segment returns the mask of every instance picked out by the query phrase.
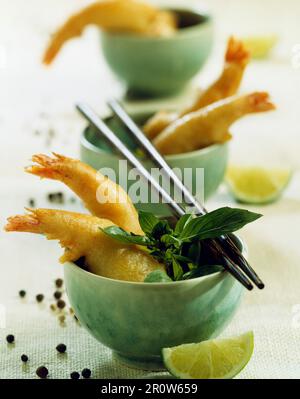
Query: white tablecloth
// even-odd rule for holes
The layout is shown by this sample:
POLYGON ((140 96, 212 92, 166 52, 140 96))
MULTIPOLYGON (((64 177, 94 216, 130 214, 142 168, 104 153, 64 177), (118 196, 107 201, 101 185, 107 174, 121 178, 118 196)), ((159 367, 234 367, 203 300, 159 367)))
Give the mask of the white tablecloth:
MULTIPOLYGON (((210 1, 218 22, 216 32, 216 46, 211 59, 196 80, 203 85, 211 80, 220 70, 224 40, 229 33, 245 34, 262 31, 279 33, 281 41, 273 58, 268 61, 253 62, 247 71, 243 84, 243 91, 268 89, 279 108, 275 113, 245 118, 233 127, 234 138, 231 145, 231 160, 237 162, 289 165, 295 169, 293 180, 281 201, 269 206, 254 208, 264 214, 264 218, 246 227, 241 234, 249 246, 250 260, 266 283, 265 290, 246 293, 243 304, 224 335, 235 335, 250 329, 255 332, 255 350, 252 360, 238 378, 300 378, 300 305, 299 228, 300 222, 299 125, 298 121, 300 70, 291 66, 292 49, 299 39, 296 16, 300 6, 291 0, 283 7, 279 1, 266 0, 264 10, 259 1, 241 2, 233 1, 210 1)), ((0 221, 1 231, 7 216, 21 212, 29 198, 35 198, 38 206, 50 206, 45 197, 51 191, 64 191, 66 198, 65 209, 82 210, 80 202, 71 203, 72 194, 56 182, 40 181, 23 173, 22 169, 33 153, 55 151, 78 157, 79 136, 84 124, 74 110, 74 101, 87 100, 101 112, 106 96, 119 93, 121 89, 108 70, 98 50, 97 33, 93 30, 88 30, 82 41, 68 45, 53 67, 47 70, 38 63, 40 55, 49 32, 73 8, 88 1, 45 0, 41 2, 37 0, 0 0, 0 49, 1 53, 0 82, 0 130, 1 134, 0 173, 0 221), (56 131, 53 138, 50 130, 56 131)), ((6 313, 5 328, 0 328, 0 378, 32 378, 37 367, 41 365, 48 366, 52 378, 68 378, 69 372, 89 367, 96 378, 141 377, 148 374, 124 367, 112 360, 110 351, 97 342, 68 315, 63 327, 49 309, 54 289, 54 279, 62 275, 62 269, 57 260, 61 252, 56 242, 48 242, 41 237, 22 234, 6 234, 0 231, 1 258, 0 314, 6 313), (54 348, 61 341, 68 346, 68 356, 59 356, 54 348), (5 344, 5 336, 10 333, 16 336, 16 344, 12 347, 5 344), (22 366, 20 359, 21 353, 26 353, 30 359, 28 366, 22 366), (34 296, 42 292, 46 297, 43 304, 37 305, 34 296), (21 301, 17 294, 20 289, 27 290, 27 299, 21 301)), ((207 204, 210 209, 226 204, 235 205, 223 189, 207 204)), ((171 102, 180 102, 186 98, 191 89, 187 89, 186 93, 171 102)))

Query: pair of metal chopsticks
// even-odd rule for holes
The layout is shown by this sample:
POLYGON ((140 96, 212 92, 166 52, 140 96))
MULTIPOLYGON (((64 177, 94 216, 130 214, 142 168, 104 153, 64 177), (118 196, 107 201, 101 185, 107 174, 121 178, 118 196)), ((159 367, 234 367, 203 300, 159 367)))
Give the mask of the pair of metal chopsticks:
MULTIPOLYGON (((183 194, 186 205, 193 206, 197 215, 203 215, 208 211, 200 204, 169 166, 165 160, 126 112, 117 100, 112 100, 107 103, 112 111, 124 124, 135 139, 137 143, 154 163, 161 168, 162 172, 166 176, 170 178, 175 188, 183 194)), ((171 209, 173 214, 178 217, 182 216, 186 213, 184 207, 176 202, 169 193, 165 191, 135 156, 122 142, 115 134, 98 116, 87 104, 78 104, 77 108, 90 124, 94 126, 97 132, 106 138, 112 146, 126 158, 141 174, 152 187, 159 193, 160 197, 164 199, 171 209)), ((243 286, 249 290, 254 289, 251 281, 260 289, 265 288, 263 283, 249 264, 235 244, 229 236, 223 236, 217 239, 208 240, 208 246, 213 256, 219 259, 226 270, 232 274, 243 286)))

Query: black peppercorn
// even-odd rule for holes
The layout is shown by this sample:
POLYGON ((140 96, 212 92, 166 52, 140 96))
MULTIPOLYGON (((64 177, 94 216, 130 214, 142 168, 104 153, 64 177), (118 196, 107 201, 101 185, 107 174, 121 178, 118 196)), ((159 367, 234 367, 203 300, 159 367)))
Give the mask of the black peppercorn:
POLYGON ((41 366, 37 368, 36 372, 37 376, 43 379, 47 378, 48 374, 49 373, 47 368, 45 366, 41 366))
POLYGON ((21 356, 22 363, 23 361, 25 363, 29 361, 27 360, 29 360, 27 355, 23 354, 21 356))
POLYGON ((24 290, 20 290, 19 292, 19 296, 22 298, 24 298, 26 295, 26 291, 24 290))
POLYGON ((36 207, 35 206, 35 200, 31 198, 32 199, 29 199, 28 203, 29 201, 29 206, 32 208, 36 207))
POLYGON ((55 280, 55 284, 57 288, 61 288, 63 285, 63 280, 60 278, 59 278, 55 280))
POLYGON ((38 303, 39 301, 39 303, 43 301, 44 297, 44 295, 43 294, 40 294, 36 295, 36 299, 38 303))
POLYGON ((14 343, 15 339, 14 335, 10 334, 6 337, 7 342, 11 344, 12 343, 14 343))
POLYGON ((56 347, 56 350, 60 353, 65 353, 67 348, 66 345, 61 343, 62 344, 58 344, 56 347))
POLYGON ((61 299, 60 298, 57 302, 57 306, 59 309, 63 309, 66 305, 65 301, 64 301, 61 299))
POLYGON ((75 371, 76 372, 72 372, 70 375, 71 379, 76 379, 76 380, 80 378, 80 374, 79 373, 75 371))
POLYGON ((56 192, 54 193, 49 193, 47 197, 49 202, 54 203, 60 204, 64 203, 64 194, 61 192, 56 192))
POLYGON ((61 298, 62 297, 62 293, 59 291, 55 291, 53 295, 56 300, 57 298, 57 300, 61 298))
POLYGON ((82 370, 81 375, 85 378, 90 378, 91 374, 91 370, 87 368, 86 368, 82 370))

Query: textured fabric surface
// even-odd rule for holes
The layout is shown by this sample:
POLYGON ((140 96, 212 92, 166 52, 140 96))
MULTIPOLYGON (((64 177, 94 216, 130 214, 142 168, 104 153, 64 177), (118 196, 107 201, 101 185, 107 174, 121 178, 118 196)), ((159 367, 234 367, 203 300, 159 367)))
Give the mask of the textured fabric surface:
MULTIPOLYGON (((69 378, 70 372, 88 367, 96 378, 141 378, 152 374, 124 367, 112 359, 110 351, 95 340, 67 314, 65 326, 61 326, 49 306, 53 301, 54 279, 62 275, 62 269, 57 260, 62 252, 56 242, 49 242, 42 237, 23 234, 7 234, 1 231, 7 216, 23 212, 23 207, 29 205, 29 199, 34 198, 38 207, 63 207, 70 210, 82 210, 80 203, 71 201, 72 195, 58 183, 39 180, 32 176, 26 176, 22 169, 33 153, 54 151, 78 157, 79 136, 85 124, 73 109, 75 101, 86 100, 102 112, 106 96, 120 93, 120 87, 108 70, 98 51, 97 32, 88 31, 81 41, 70 43, 52 68, 44 70, 39 63, 41 53, 49 33, 70 10, 88 2, 77 0, 71 3, 65 0, 10 0, 0 0, 0 45, 3 57, 0 69, 0 127, 1 135, 0 158, 0 247, 1 254, 0 307, 0 317, 0 378, 34 378, 37 366, 46 365, 49 369, 49 378, 69 378), (64 205, 52 205, 47 200, 47 193, 64 191, 66 200, 64 205), (61 342, 67 345, 67 354, 59 355, 54 348, 61 342), (10 332, 16 336, 15 345, 7 345, 5 338, 10 332), (28 354, 30 362, 24 367, 19 359, 22 353, 28 354), (45 302, 37 305, 35 297, 39 292, 45 295, 45 302), (27 290, 27 298, 23 301, 17 296, 20 289, 27 290), (47 14, 43 9, 48 3, 47 14)), ((299 125, 298 121, 299 105, 300 70, 292 68, 290 57, 294 42, 299 35, 299 24, 296 20, 299 3, 289 0, 282 11, 278 1, 267 1, 273 12, 272 17, 262 18, 268 7, 261 9, 261 2, 250 1, 245 9, 242 1, 211 1, 216 14, 216 46, 211 59, 197 79, 200 85, 206 85, 219 72, 224 50, 224 39, 232 32, 247 34, 252 32, 254 21, 269 34, 280 29, 281 43, 273 58, 268 61, 252 62, 243 81, 243 91, 262 89, 270 91, 278 109, 275 113, 246 118, 233 127, 234 138, 231 144, 231 162, 276 164, 292 166, 295 172, 291 185, 279 202, 263 207, 247 207, 264 214, 264 218, 246 227, 241 234, 249 248, 250 261, 266 283, 265 290, 246 293, 243 302, 234 319, 223 335, 234 335, 254 329, 255 339, 255 351, 250 363, 237 378, 300 378, 300 303, 299 228, 300 222, 299 125), (287 13, 293 9, 293 15, 287 13)), ((227 204, 235 205, 223 188, 207 205, 210 209, 227 204)), ((171 101, 188 101, 191 91, 187 90, 183 97, 171 101)), ((146 102, 142 106, 153 107, 153 102, 146 102)), ((168 100, 163 104, 170 105, 168 100)))

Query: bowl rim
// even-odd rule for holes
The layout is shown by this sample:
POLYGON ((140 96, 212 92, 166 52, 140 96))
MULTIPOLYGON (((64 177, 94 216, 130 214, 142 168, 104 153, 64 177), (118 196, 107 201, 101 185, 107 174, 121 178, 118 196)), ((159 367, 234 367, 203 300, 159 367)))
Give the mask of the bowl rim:
MULTIPOLYGON (((155 282, 151 283, 127 281, 114 279, 98 275, 83 269, 75 264, 74 262, 64 262, 64 269, 67 265, 77 272, 83 275, 86 275, 95 280, 102 281, 106 281, 113 284, 118 284, 130 286, 141 287, 175 287, 181 285, 188 284, 192 282, 196 284, 211 279, 217 279, 219 278, 223 280, 230 275, 228 271, 224 270, 209 274, 210 275, 201 276, 196 278, 184 280, 168 282, 155 282)), ((240 236, 234 234, 241 246, 241 251, 243 255, 247 258, 248 252, 248 248, 244 240, 242 240, 240 236)))
POLYGON ((174 11, 187 11, 199 16, 206 18, 203 22, 177 30, 176 33, 171 36, 163 37, 158 37, 144 36, 132 33, 100 31, 100 35, 109 38, 121 38, 125 40, 132 41, 155 42, 166 42, 171 41, 175 39, 182 39, 192 35, 200 31, 213 23, 213 19, 212 14, 208 12, 205 8, 194 6, 188 7, 180 6, 176 7, 162 7, 162 9, 174 11))
MULTIPOLYGON (((225 143, 214 144, 204 148, 184 153, 168 155, 165 156, 166 160, 173 161, 177 160, 188 159, 204 155, 222 148, 227 148, 229 142, 223 142, 225 143)), ((101 148, 98 147, 89 141, 86 136, 87 130, 89 126, 87 126, 82 132, 80 136, 80 140, 81 146, 89 150, 99 154, 104 154, 109 155, 114 158, 119 159, 114 153, 110 153, 101 148)), ((149 115, 154 114, 158 110, 149 110, 147 111, 138 110, 134 111, 129 111, 130 116, 136 115, 149 114, 149 115)), ((109 118, 113 117, 113 114, 107 113, 103 115, 103 119, 105 120, 109 118)))

